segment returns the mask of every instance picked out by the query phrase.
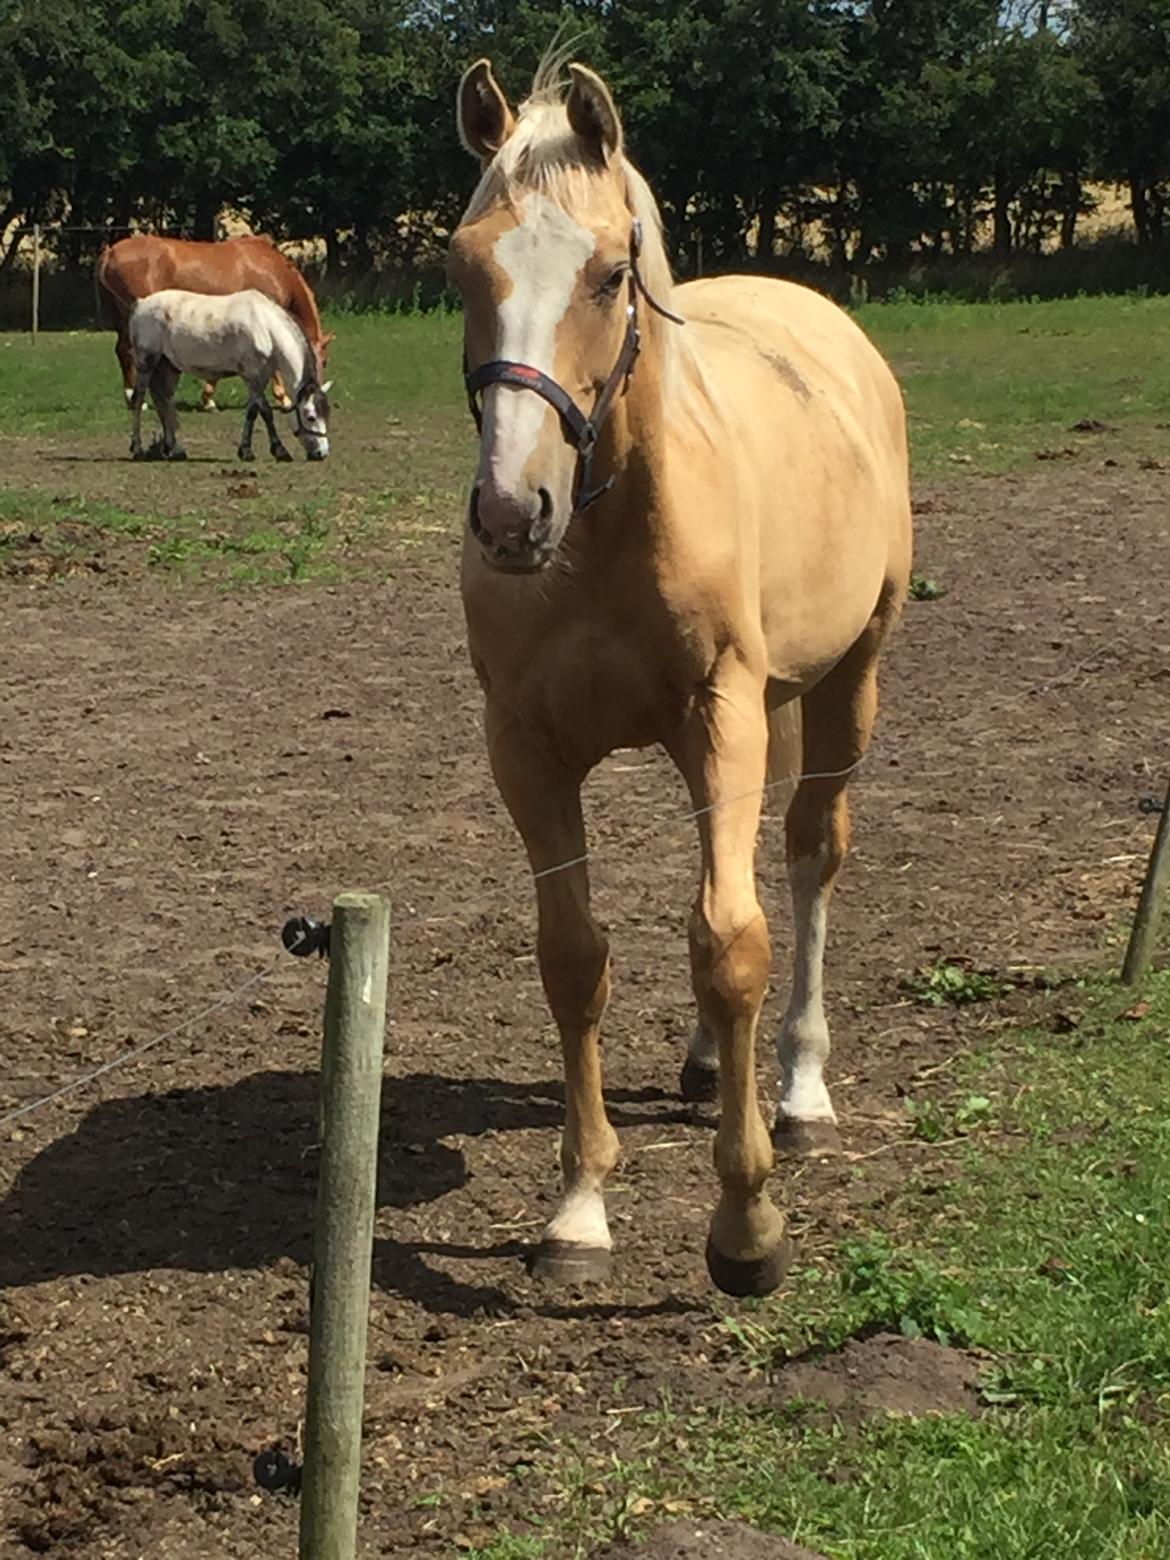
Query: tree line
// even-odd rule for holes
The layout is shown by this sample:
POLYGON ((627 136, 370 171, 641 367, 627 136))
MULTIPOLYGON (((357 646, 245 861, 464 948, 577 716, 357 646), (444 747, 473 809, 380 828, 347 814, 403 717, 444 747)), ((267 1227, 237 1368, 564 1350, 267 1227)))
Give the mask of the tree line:
MULTIPOLYGON (((516 98, 558 26, 575 36, 575 53, 606 75, 621 106, 632 151, 658 193, 682 269, 825 256, 841 272, 911 256, 965 256, 987 243, 1000 257, 1074 244, 1097 181, 1125 187, 1139 247, 1164 254, 1170 235, 1170 0, 803 0, 585 0, 559 5, 523 0, 0 0, 0 270, 15 260, 14 224, 62 224, 120 232, 141 225, 210 238, 225 207, 280 239, 324 238, 329 270, 421 272, 435 265, 475 175, 453 132, 453 92, 462 67, 486 53, 516 98)), ((54 241, 63 259, 82 263, 102 241, 100 233, 62 232, 54 241)))

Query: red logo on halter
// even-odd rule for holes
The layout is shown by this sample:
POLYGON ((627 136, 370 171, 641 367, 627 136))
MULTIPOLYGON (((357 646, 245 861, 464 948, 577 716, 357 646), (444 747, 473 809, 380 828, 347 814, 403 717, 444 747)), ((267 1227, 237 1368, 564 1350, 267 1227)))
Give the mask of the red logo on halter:
POLYGON ((540 371, 526 365, 511 364, 508 369, 507 378, 516 378, 532 382, 539 381, 542 377, 540 371))

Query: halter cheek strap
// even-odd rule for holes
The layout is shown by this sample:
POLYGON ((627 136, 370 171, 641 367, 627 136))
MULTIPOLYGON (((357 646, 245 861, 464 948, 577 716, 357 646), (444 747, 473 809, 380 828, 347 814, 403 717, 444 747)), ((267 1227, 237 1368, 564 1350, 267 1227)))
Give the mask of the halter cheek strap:
POLYGON ((592 465, 600 433, 618 395, 631 377, 640 349, 641 337, 637 322, 637 300, 639 295, 658 313, 680 325, 685 321, 658 303, 645 288, 638 265, 642 237, 641 222, 635 218, 631 234, 626 331, 616 364, 596 398, 591 415, 587 416, 563 387, 546 373, 529 365, 508 360, 493 360, 471 371, 464 354, 464 378, 470 410, 478 430, 482 431, 481 391, 496 383, 534 391, 557 410, 567 440, 579 457, 573 505, 574 513, 582 513, 612 488, 615 478, 613 474, 595 488, 592 479, 592 465))

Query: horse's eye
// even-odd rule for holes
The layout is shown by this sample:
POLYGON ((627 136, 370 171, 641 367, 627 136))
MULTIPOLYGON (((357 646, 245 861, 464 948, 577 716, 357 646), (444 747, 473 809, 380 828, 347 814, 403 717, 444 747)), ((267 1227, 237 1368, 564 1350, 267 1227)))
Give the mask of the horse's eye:
POLYGON ((611 298, 616 296, 627 274, 627 267, 624 263, 614 269, 598 289, 599 296, 611 298))

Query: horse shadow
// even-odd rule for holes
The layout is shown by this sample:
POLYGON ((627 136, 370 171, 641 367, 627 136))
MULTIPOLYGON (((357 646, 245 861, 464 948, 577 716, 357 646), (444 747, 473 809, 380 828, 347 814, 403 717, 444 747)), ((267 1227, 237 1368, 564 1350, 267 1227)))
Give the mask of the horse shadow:
MULTIPOLYGON (((71 1133, 53 1142, 26 1165, 0 1207, 0 1290, 76 1275, 106 1276, 164 1268, 206 1273, 263 1267, 286 1257, 303 1266, 311 1261, 317 1170, 319 1080, 317 1072, 265 1071, 231 1084, 112 1099, 95 1106, 71 1133)), ((466 1184, 469 1173, 463 1151, 444 1139, 563 1125, 564 1087, 561 1082, 514 1083, 492 1078, 455 1079, 418 1072, 383 1084, 378 1181, 378 1207, 404 1209, 429 1204, 466 1184)), ((515 1300, 497 1286, 460 1280, 425 1261, 431 1255, 478 1259, 523 1256, 524 1247, 513 1239, 486 1246, 376 1238, 373 1283, 437 1313, 463 1314, 512 1308, 515 1300)), ((651 1088, 606 1092, 615 1126, 691 1119, 673 1097, 651 1088)), ((593 1307, 597 1315, 629 1308, 593 1307)), ((553 1305, 542 1314, 569 1314, 553 1305)))

